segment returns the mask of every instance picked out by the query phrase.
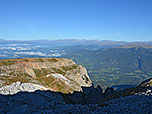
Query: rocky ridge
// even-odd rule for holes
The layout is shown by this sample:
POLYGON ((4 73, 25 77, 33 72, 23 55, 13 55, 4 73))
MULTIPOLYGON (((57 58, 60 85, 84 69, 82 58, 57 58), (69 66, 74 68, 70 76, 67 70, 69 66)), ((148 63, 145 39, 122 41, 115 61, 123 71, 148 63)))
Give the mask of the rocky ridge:
MULTIPOLYGON (((60 113, 66 114, 70 114, 68 113, 75 114, 129 114, 127 113, 149 114, 152 112, 152 89, 149 85, 147 89, 151 90, 151 91, 142 91, 144 90, 138 91, 138 92, 131 95, 131 94, 127 96, 123 96, 106 101, 100 101, 100 103, 96 104, 91 104, 88 99, 92 97, 85 97, 85 93, 95 95, 93 99, 97 99, 101 97, 97 95, 96 91, 92 88, 94 87, 89 87, 92 89, 85 90, 88 88, 84 88, 84 92, 83 95, 89 104, 82 104, 79 101, 74 103, 67 103, 65 98, 67 94, 53 92, 49 90, 45 91, 42 91, 38 90, 34 92, 20 92, 14 95, 4 95, 0 94, 0 113, 3 114, 7 113, 8 114, 14 114, 18 113, 27 114, 37 114, 42 113, 47 114, 51 113, 52 114, 62 114, 60 113)), ((80 94, 80 98, 77 98, 79 96, 72 96, 72 98, 77 100, 81 98, 82 99, 80 94)), ((95 89, 97 89, 99 93, 99 90, 102 91, 99 87, 95 89)), ((111 88, 106 91, 111 91, 111 88)), ((151 83, 151 81, 148 81, 148 83, 151 83)), ((100 95, 100 94, 101 93, 97 94, 100 95)), ((101 96, 103 95, 102 93, 101 96)))
POLYGON ((69 59, 57 58, 29 58, 27 59, 14 59, 4 60, 0 60, 0 87, 1 87, 12 84, 13 83, 19 81, 23 83, 32 83, 40 85, 50 89, 52 91, 67 93, 71 93, 74 91, 82 91, 82 88, 80 87, 89 87, 93 84, 92 83, 87 73, 87 71, 84 67, 80 65, 76 65, 76 63, 69 59))
POLYGON ((107 88, 104 93, 99 85, 96 89, 92 84, 88 76, 84 67, 76 65, 73 61, 65 59, 65 61, 63 62, 64 59, 50 59, 49 58, 50 62, 48 62, 48 58, 45 59, 37 59, 21 59, 17 60, 18 64, 16 62, 9 60, 4 61, 0 61, 0 76, 1 80, 0 95, 0 113, 3 114, 7 113, 8 114, 17 114, 15 113, 30 114, 48 113, 55 114, 66 113, 79 114, 90 114, 94 113, 95 114, 99 113, 108 114, 118 113, 121 114, 136 113, 141 114, 145 113, 148 114, 152 112, 152 78, 144 81, 136 87, 123 90, 116 92, 111 88, 107 88), (38 61, 39 65, 34 68, 38 61), (20 79, 27 79, 27 82, 20 79), (58 91, 60 87, 65 87, 58 91), (52 64, 54 65, 56 64, 56 69, 52 64), (11 82, 13 83, 8 83, 7 80, 11 82), (56 85, 53 89, 53 85, 56 84, 56 85), (74 86, 77 88, 70 88, 74 86), (71 91, 65 91, 66 89, 71 91), (51 63, 55 61, 56 63, 51 63), (33 81, 28 81, 31 79, 33 81), (25 65, 22 64, 25 62, 25 65), (47 67, 43 67, 47 65, 47 67), (15 77, 15 81, 13 80, 15 77))

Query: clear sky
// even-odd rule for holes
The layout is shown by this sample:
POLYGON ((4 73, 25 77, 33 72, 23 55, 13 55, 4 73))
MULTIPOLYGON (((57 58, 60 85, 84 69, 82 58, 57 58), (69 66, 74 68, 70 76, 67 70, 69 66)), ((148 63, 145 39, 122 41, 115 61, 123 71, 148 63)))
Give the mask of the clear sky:
POLYGON ((13 40, 24 40, 47 39, 92 39, 124 41, 147 41, 152 40, 152 0, 0 0, 0 39, 13 40))

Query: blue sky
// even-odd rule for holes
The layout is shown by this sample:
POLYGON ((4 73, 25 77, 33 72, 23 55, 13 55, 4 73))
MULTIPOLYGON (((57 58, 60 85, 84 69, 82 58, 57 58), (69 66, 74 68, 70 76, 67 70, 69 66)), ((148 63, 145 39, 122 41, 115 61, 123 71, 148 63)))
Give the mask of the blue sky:
POLYGON ((0 39, 13 40, 24 40, 47 39, 93 39, 105 40, 128 41, 147 41, 152 40, 152 0, 0 0, 0 39))

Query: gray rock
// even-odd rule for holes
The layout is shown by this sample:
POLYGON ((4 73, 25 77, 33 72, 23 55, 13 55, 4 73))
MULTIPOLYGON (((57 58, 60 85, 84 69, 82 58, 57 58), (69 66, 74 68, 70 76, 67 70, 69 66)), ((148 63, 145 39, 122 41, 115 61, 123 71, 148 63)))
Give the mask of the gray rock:
POLYGON ((22 83, 18 81, 14 83, 13 83, 10 85, 1 87, 0 90, 0 94, 8 95, 9 94, 15 94, 22 91, 22 92, 26 91, 29 92, 33 92, 37 90, 48 90, 48 88, 46 88, 40 85, 29 83, 22 83))
POLYGON ((90 87, 82 87, 83 91, 81 92, 74 92, 73 94, 65 95, 65 99, 69 99, 65 101, 69 101, 66 103, 79 104, 86 104, 84 105, 91 104, 99 104, 103 102, 104 97, 102 91, 102 89, 99 85, 96 89, 93 85, 90 87))
MULTIPOLYGON (((90 87, 92 84, 92 82, 89 77, 86 69, 84 66, 78 65, 73 61, 71 59, 57 58, 30 58, 26 59, 13 59, 8 61, 4 60, 0 60, 5 64, 0 65, 0 77, 2 77, 2 80, 0 80, 0 87, 6 86, 7 83, 9 85, 16 81, 21 81, 21 79, 26 80, 27 83, 32 83, 39 84, 48 88, 48 87, 53 91, 66 93, 70 92, 71 93, 75 91, 82 91, 82 86, 85 87, 90 87), (66 88, 60 89, 54 84, 58 83, 60 83, 59 82, 67 85, 66 88), (47 79, 50 79, 50 75, 52 77, 52 81, 48 82, 47 79), (54 86, 49 86, 52 84, 54 86), (11 80, 10 82, 7 80, 11 80), (11 63, 11 64, 9 63, 10 61, 11 63)), ((27 88, 30 86, 24 86, 23 90, 26 89, 30 90, 32 88, 27 88)), ((21 88, 18 90, 22 90, 21 88)))
POLYGON ((115 92, 113 88, 108 88, 110 87, 106 88, 105 93, 104 91, 104 96, 107 97, 114 94, 114 92, 115 92))

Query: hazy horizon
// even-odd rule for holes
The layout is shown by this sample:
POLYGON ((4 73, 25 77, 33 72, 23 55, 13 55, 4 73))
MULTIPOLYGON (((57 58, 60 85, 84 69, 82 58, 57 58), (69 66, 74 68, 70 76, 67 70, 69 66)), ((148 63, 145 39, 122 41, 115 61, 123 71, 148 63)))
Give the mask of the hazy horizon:
POLYGON ((77 40, 82 41, 84 40, 89 41, 105 41, 118 42, 152 42, 152 40, 147 40, 149 41, 143 40, 139 40, 141 41, 135 40, 130 41, 120 40, 110 40, 106 39, 108 40, 96 39, 65 39, 67 38, 63 39, 45 39, 41 38, 43 39, 26 39, 28 40, 24 39, 0 39, 0 40, 11 41, 40 41, 38 40, 42 41, 40 40, 44 41, 48 41, 46 40, 51 41, 65 40, 75 40, 79 41, 77 40))

